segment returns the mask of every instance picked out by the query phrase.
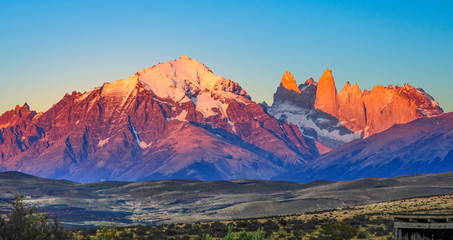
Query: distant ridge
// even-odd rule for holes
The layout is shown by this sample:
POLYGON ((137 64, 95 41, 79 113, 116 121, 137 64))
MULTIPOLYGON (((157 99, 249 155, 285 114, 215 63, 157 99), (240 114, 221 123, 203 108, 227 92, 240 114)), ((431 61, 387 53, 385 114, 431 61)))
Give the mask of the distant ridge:
POLYGON ((406 83, 402 87, 390 85, 388 87, 376 86, 370 91, 366 90, 362 91, 356 83, 351 85, 348 81, 338 94, 331 69, 326 69, 317 83, 311 78, 298 86, 298 92, 292 88, 297 85, 295 79, 289 72, 285 72, 281 82, 274 95, 274 101, 272 106, 268 108, 269 113, 279 119, 298 125, 304 136, 315 140, 317 144, 321 144, 331 149, 356 139, 365 138, 385 130, 396 124, 404 124, 420 118, 428 118, 442 115, 443 111, 434 98, 420 88, 415 88, 406 83))
POLYGON ((6 171, 13 170, 28 173, 42 177, 61 178, 79 182, 106 180, 116 180, 127 181, 184 178, 207 180, 246 178, 268 179, 304 165, 320 156, 315 141, 304 138, 296 126, 276 119, 268 114, 262 106, 252 101, 246 91, 235 82, 214 74, 207 66, 183 54, 179 59, 164 62, 139 71, 128 78, 105 84, 88 92, 67 94, 47 112, 35 113, 26 104, 0 116, 0 170, 6 171))
POLYGON ((345 180, 374 176, 390 177, 402 174, 451 171, 451 140, 448 136, 453 126, 447 125, 437 126, 432 119, 443 119, 443 111, 435 100, 421 88, 415 88, 407 84, 403 86, 375 86, 371 91, 361 90, 357 84, 346 83, 341 91, 337 92, 332 70, 326 69, 317 82, 310 78, 298 86, 296 80, 289 71, 285 72, 275 93, 273 105, 257 104, 238 83, 215 74, 205 65, 183 54, 179 59, 164 62, 139 71, 127 78, 104 84, 88 92, 76 92, 68 93, 47 111, 38 113, 32 110, 26 103, 0 115, 0 171, 18 171, 42 177, 82 182, 109 181, 140 181, 166 179, 228 180, 235 179, 278 179, 305 182, 318 179, 345 180), (386 132, 398 126, 411 126, 418 119, 425 120, 430 126, 424 131, 414 133, 412 129, 386 132), (384 131, 387 137, 378 139, 372 137, 384 131), (419 139, 424 144, 412 143, 409 136, 419 139), (371 143, 368 139, 378 140, 371 143))
POLYGON ((436 117, 428 118, 421 118, 406 124, 396 125, 389 129, 380 133, 372 135, 368 138, 351 142, 344 145, 320 157, 309 166, 281 176, 277 179, 284 180, 289 180, 305 182, 317 179, 340 180, 348 180, 362 178, 371 176, 380 177, 394 177, 400 175, 430 173, 437 173, 453 171, 453 112, 436 117))

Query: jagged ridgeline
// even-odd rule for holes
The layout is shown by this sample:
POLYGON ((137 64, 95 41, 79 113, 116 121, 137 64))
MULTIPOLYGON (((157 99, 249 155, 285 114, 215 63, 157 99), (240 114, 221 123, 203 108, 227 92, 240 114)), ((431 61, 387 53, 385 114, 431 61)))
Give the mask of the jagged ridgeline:
POLYGON ((365 138, 388 129, 395 124, 404 124, 419 118, 428 118, 442 115, 443 111, 435 100, 421 88, 415 88, 407 84, 402 87, 389 85, 388 87, 374 86, 371 91, 361 90, 357 84, 350 85, 348 81, 338 94, 331 69, 326 69, 317 83, 311 77, 304 83, 298 86, 294 77, 288 71, 283 75, 281 83, 274 95, 273 105, 269 109, 269 113, 279 119, 298 125, 304 136, 315 140, 322 154, 345 143, 356 139, 365 138))
POLYGON ((162 63, 140 71, 128 78, 105 84, 88 92, 67 94, 47 111, 39 113, 31 111, 28 106, 19 107, 2 115, 0 119, 0 149, 1 155, 0 170, 15 170, 43 177, 60 178, 84 182, 102 180, 142 180, 176 178, 192 178, 204 180, 250 178, 270 178, 305 165, 317 157, 319 153, 314 141, 303 137, 298 127, 270 116, 262 106, 252 101, 248 93, 235 82, 216 75, 202 63, 183 55, 179 59, 162 63))
MULTIPOLYGON (((357 84, 351 86, 348 82, 341 91, 337 92, 331 70, 327 69, 317 82, 310 78, 298 87, 295 79, 289 72, 285 73, 275 94, 273 106, 259 105, 237 83, 217 75, 201 63, 184 55, 178 59, 166 62, 139 71, 130 77, 109 83, 88 92, 67 94, 47 111, 38 113, 31 110, 27 104, 0 115, 0 171, 19 171, 47 178, 61 178, 82 182, 105 180, 144 180, 185 178, 205 180, 254 179, 289 179, 297 181, 305 181, 313 176, 321 178, 328 176, 306 169, 317 169, 325 154, 352 140, 364 138, 360 144, 371 136, 388 129, 395 124, 404 124, 419 118, 432 119, 444 113, 436 101, 421 89, 417 89, 409 85, 389 87, 376 86, 370 91, 361 91, 357 84)), ((368 156, 347 152, 360 147, 342 148, 347 160, 356 155, 358 163, 368 156)), ((446 149, 439 149, 441 144, 433 147, 431 153, 441 152, 438 159, 432 160, 438 165, 445 156, 446 149)), ((410 168, 421 159, 415 158, 409 165, 405 174, 422 172, 423 168, 410 168)), ((373 173, 371 170, 348 175, 348 179, 373 173)), ((333 157, 332 164, 320 164, 324 166, 334 166, 345 161, 333 157)), ((406 146, 401 144, 389 150, 396 152, 406 146)), ((392 169, 383 169, 389 176, 395 174, 392 169)), ((355 167, 355 163, 350 163, 351 169, 366 169, 355 167)), ((394 158, 411 159, 406 156, 395 156, 394 158)))

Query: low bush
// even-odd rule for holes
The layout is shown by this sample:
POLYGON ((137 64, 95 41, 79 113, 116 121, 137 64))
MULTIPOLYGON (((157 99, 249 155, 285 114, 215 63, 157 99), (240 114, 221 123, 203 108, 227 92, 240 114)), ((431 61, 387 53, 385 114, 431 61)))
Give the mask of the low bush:
POLYGON ((22 239, 33 240, 49 239, 53 240, 66 239, 67 235, 63 228, 55 216, 52 220, 48 213, 40 213, 34 208, 25 208, 23 201, 24 196, 19 194, 11 201, 12 208, 11 212, 4 217, 0 215, 0 240, 24 240, 22 239))

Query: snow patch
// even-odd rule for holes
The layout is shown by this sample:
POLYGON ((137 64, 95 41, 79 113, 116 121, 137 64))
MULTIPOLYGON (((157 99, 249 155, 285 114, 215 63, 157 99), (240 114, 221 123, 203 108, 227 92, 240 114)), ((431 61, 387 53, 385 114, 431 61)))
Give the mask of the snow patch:
POLYGON ((179 115, 173 118, 174 119, 181 121, 187 121, 186 118, 186 117, 188 113, 186 110, 183 110, 179 115))
POLYGON ((138 78, 136 74, 131 77, 113 82, 114 83, 105 83, 103 87, 102 88, 101 96, 104 96, 116 99, 116 100, 121 101, 121 106, 123 106, 132 92, 136 87, 138 82, 138 78))
POLYGON ((211 93, 207 92, 201 94, 196 97, 198 98, 192 98, 192 100, 195 106, 196 106, 196 110, 202 113, 205 118, 209 118, 208 117, 217 115, 217 113, 212 109, 218 109, 221 113, 223 117, 228 117, 226 111, 229 105, 218 100, 213 99, 210 94, 211 93))
POLYGON ((32 120, 33 120, 37 119, 43 115, 43 112, 40 112, 34 116, 32 120))
MULTIPOLYGON (((356 134, 349 134, 341 135, 339 128, 332 131, 328 131, 327 129, 322 129, 317 125, 325 122, 329 120, 320 118, 313 120, 309 118, 310 111, 298 107, 287 103, 282 103, 277 106, 273 106, 268 109, 269 114, 273 116, 278 119, 285 115, 286 117, 286 121, 294 124, 298 126, 303 134, 303 128, 310 128, 314 130, 320 138, 321 137, 331 139, 342 142, 349 142, 360 138, 360 135, 356 134)), ((341 123, 340 122, 334 127, 340 127, 341 123)), ((312 136, 308 136, 304 134, 304 137, 314 138, 312 136)))
POLYGON ((236 130, 234 125, 228 117, 225 119, 227 119, 227 123, 229 124, 231 128, 235 135, 236 134, 237 136, 236 130))
POLYGON ((143 141, 141 142, 140 142, 139 146, 143 149, 145 149, 153 145, 151 144, 153 143, 150 143, 148 144, 143 141))
POLYGON ((133 133, 135 141, 136 141, 137 145, 139 145, 140 147, 141 142, 139 136, 139 135, 132 123, 130 118, 129 117, 129 122, 131 130, 132 134, 133 133))
POLYGON ((108 143, 110 138, 106 138, 108 139, 103 139, 99 141, 98 145, 99 147, 103 147, 106 143, 108 143))
POLYGON ((316 123, 323 124, 329 122, 329 120, 327 119, 321 118, 319 118, 315 120, 316 123))
POLYGON ((80 102, 82 101, 86 98, 91 94, 91 90, 90 92, 86 92, 84 93, 76 99, 75 98, 74 102, 78 103, 76 102, 80 102))
POLYGON ((96 167, 103 167, 105 165, 105 161, 102 160, 97 162, 96 167))
POLYGON ((140 148, 145 149, 151 146, 152 145, 152 141, 151 143, 147 143, 145 142, 140 140, 139 134, 133 125, 130 118, 129 117, 129 122, 131 131, 137 144, 140 148))

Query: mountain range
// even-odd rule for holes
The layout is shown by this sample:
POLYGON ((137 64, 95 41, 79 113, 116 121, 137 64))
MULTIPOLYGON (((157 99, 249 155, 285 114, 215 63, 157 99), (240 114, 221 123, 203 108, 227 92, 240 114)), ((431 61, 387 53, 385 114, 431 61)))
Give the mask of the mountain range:
POLYGON ((327 146, 329 150, 356 139, 365 138, 388 129, 395 124, 404 124, 419 118, 428 118, 443 115, 443 110, 435 100, 421 88, 415 88, 407 84, 401 87, 392 85, 385 87, 377 85, 370 91, 360 89, 358 85, 347 82, 342 90, 338 94, 331 69, 326 69, 317 83, 311 77, 303 84, 297 86, 295 78, 288 71, 283 75, 282 80, 274 96, 273 105, 269 107, 269 113, 279 119, 288 121, 299 126, 304 136, 311 138, 327 146))
MULTIPOLYGON (((399 135, 412 139, 413 135, 422 136, 427 147, 439 157, 427 161, 435 168, 451 162, 448 152, 448 144, 436 144, 436 135, 426 133, 450 131, 451 126, 447 124, 423 124, 425 132, 398 131, 394 124, 403 124, 416 120, 443 123, 450 115, 444 114, 438 103, 424 91, 406 84, 402 87, 396 86, 376 86, 370 91, 361 91, 356 83, 351 86, 348 82, 338 94, 331 70, 327 69, 317 83, 313 78, 298 86, 293 76, 288 71, 284 74, 275 94, 272 106, 256 103, 238 83, 214 74, 210 69, 198 61, 183 55, 178 59, 162 63, 140 71, 128 78, 105 84, 88 92, 67 94, 47 111, 38 113, 25 104, 5 113, 0 116, 0 171, 19 171, 42 177, 66 179, 81 182, 105 180, 125 180, 129 181, 180 178, 207 180, 250 178, 259 179, 289 179, 300 181, 317 178, 333 179, 340 178, 352 179, 358 176, 373 175, 373 169, 364 165, 379 165, 383 177, 403 173, 411 173, 412 165, 420 166, 424 154, 413 154, 411 159, 404 156, 403 148, 419 147, 408 139, 405 144, 392 144, 399 135), (392 160, 399 159, 405 162, 407 171, 393 170, 394 166, 381 159, 375 160, 371 157, 381 150, 376 147, 389 145, 392 152, 392 160), (341 175, 327 169, 337 165, 345 166, 341 175), (366 144, 370 146, 367 151, 357 155, 359 149, 366 144), (381 140, 381 145, 373 144, 381 140), (367 158, 371 163, 365 164, 367 158)), ((447 143, 450 139, 446 134, 442 140, 447 143)))

